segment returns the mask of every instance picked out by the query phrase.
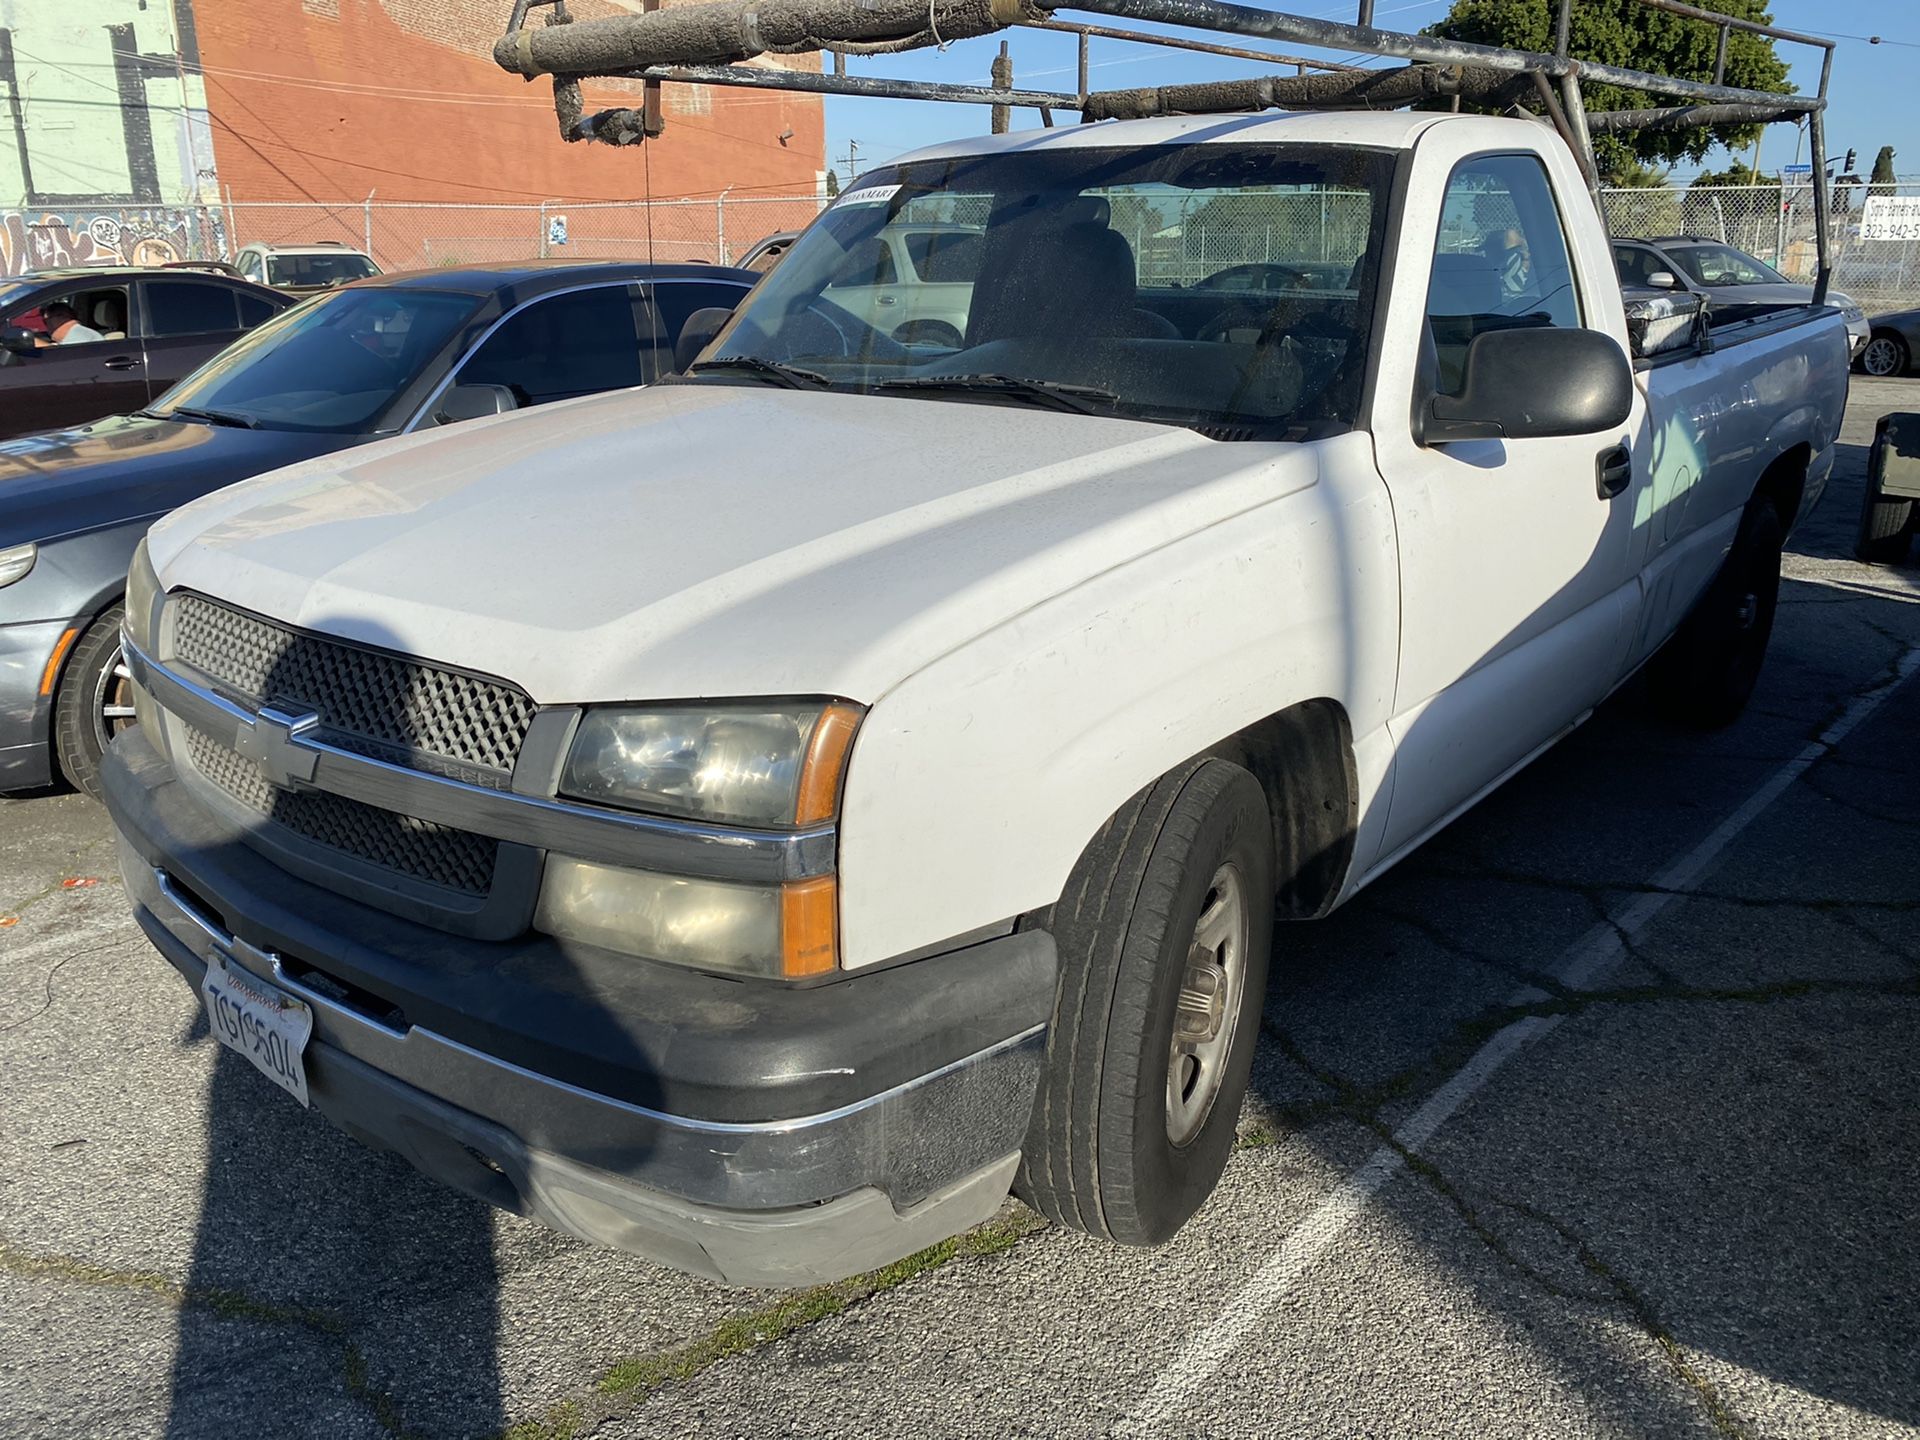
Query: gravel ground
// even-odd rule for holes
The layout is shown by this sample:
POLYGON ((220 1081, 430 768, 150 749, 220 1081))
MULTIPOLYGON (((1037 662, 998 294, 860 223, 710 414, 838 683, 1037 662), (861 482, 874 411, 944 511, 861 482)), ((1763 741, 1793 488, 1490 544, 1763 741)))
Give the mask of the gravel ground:
POLYGON ((1755 706, 1736 727, 1704 738, 1663 724, 1631 686, 1573 736, 1328 922, 1282 929, 1243 1142, 1215 1199, 1170 1246, 1130 1252, 1043 1227, 1018 1207, 959 1251, 875 1284, 797 1297, 719 1289, 490 1211, 344 1139, 210 1041, 196 1001, 128 920, 102 812, 72 794, 0 801, 0 934, 0 1436, 315 1436, 1003 1435, 1849 1437, 1920 1434, 1920 1211, 1911 1180, 1920 1164, 1920 744, 1920 575, 1849 559, 1873 419, 1920 403, 1920 382, 1855 380, 1838 476, 1819 512, 1793 539, 1772 655, 1755 706))

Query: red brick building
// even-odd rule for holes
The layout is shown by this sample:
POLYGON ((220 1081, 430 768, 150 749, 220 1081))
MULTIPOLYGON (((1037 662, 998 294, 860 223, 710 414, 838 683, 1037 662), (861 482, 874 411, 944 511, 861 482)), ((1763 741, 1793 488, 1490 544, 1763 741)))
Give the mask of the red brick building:
MULTIPOLYGON (((561 141, 553 114, 550 83, 525 81, 500 70, 490 57, 510 10, 506 0, 192 0, 184 49, 197 48, 204 78, 219 184, 233 205, 235 241, 358 238, 367 227, 362 201, 532 205, 686 197, 812 195, 826 167, 823 115, 819 96, 684 86, 664 86, 665 133, 643 146, 620 149, 561 141), (321 202, 355 207, 325 226, 317 212, 273 211, 259 202, 321 202)), ((375 208, 372 229, 383 264, 425 264, 526 253, 525 218, 467 216, 453 237, 415 236, 401 217, 375 208)), ((757 235, 809 219, 812 210, 734 205, 722 222, 711 203, 655 209, 660 259, 703 253, 721 224, 732 225, 728 249, 735 254, 757 235)), ((584 210, 569 215, 567 253, 604 253, 594 236, 633 238, 635 217, 584 210)), ((639 103, 639 85, 610 82, 586 87, 587 110, 639 103)), ((576 19, 640 10, 639 0, 573 0, 576 19)))

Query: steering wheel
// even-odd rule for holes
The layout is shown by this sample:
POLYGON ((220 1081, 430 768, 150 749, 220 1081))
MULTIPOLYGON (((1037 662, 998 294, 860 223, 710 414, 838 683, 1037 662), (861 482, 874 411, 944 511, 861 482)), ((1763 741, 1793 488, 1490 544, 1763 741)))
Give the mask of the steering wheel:
POLYGON ((1260 306, 1243 302, 1220 312, 1201 327, 1195 339, 1204 342, 1227 342, 1238 331, 1252 331, 1246 342, 1288 334, 1301 338, 1330 341, 1352 341, 1352 329, 1321 309, 1296 310, 1289 318, 1281 319, 1281 306, 1260 306))

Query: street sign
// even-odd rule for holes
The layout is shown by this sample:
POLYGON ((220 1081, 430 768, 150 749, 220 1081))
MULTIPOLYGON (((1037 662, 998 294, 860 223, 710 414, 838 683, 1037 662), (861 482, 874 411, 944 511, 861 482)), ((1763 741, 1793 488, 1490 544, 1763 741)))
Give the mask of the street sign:
POLYGON ((1920 195, 1887 196, 1874 194, 1866 199, 1861 224, 1861 239, 1867 241, 1903 241, 1920 240, 1920 195))
POLYGON ((1801 176, 1810 175, 1813 167, 1810 162, 1782 165, 1779 169, 1779 173, 1783 176, 1801 176))

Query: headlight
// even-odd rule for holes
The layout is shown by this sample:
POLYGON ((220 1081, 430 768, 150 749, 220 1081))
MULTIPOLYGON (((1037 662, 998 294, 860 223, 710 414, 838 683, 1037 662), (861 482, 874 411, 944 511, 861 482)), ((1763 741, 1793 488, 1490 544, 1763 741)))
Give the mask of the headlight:
POLYGON ((563 771, 560 789, 565 796, 655 814, 721 823, 781 827, 811 824, 830 819, 837 809, 841 773, 862 711, 850 704, 817 702, 802 705, 740 704, 589 710, 580 725, 563 771))
POLYGON ((1843 319, 1851 325, 1865 321, 1864 308, 1857 306, 1850 306, 1842 310, 1843 319))
POLYGON ((0 588, 9 585, 23 578, 33 569, 37 556, 37 545, 31 541, 0 550, 0 588))
POLYGON ((125 601, 125 618, 123 623, 126 635, 138 649, 150 654, 153 647, 153 634, 159 591, 157 576, 149 556, 147 541, 143 538, 136 548, 130 565, 125 601))
MULTIPOLYGON (((842 701, 800 703, 760 702, 588 710, 576 734, 558 788, 569 798, 704 822, 785 829, 828 822, 837 814, 844 772, 862 709, 842 701)), ((546 933, 652 959, 720 972, 794 978, 830 973, 838 964, 836 878, 830 875, 772 885, 748 885, 648 872, 549 855, 534 924, 546 933)))

